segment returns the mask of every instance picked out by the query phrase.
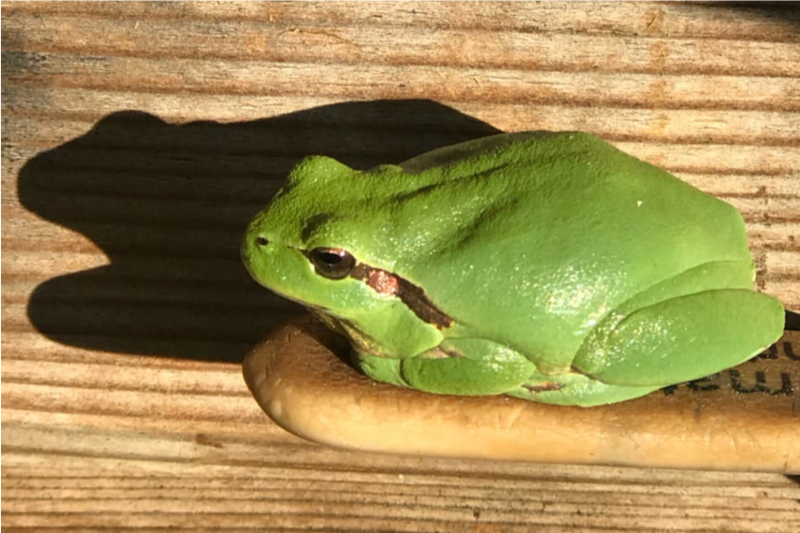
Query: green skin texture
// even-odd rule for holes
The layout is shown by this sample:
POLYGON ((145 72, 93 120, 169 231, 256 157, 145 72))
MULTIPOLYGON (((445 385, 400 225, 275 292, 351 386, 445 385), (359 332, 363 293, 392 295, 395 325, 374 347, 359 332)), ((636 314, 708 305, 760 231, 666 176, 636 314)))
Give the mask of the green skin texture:
POLYGON ((469 395, 507 394, 534 401, 565 405, 595 406, 635 398, 668 385, 707 376, 753 357, 782 336, 785 312, 778 299, 753 291, 754 270, 741 215, 730 205, 705 194, 658 168, 624 153, 599 138, 583 133, 526 132, 498 135, 434 151, 399 165, 384 165, 362 173, 321 155, 306 158, 293 168, 288 183, 248 227, 242 246, 243 262, 256 281, 279 294, 308 306, 333 328, 349 336, 358 366, 374 379, 433 393, 469 395), (440 328, 419 318, 396 295, 380 293, 356 278, 329 279, 317 273, 304 252, 318 247, 346 249, 358 262, 390 272, 423 289, 428 299, 454 322, 440 328))

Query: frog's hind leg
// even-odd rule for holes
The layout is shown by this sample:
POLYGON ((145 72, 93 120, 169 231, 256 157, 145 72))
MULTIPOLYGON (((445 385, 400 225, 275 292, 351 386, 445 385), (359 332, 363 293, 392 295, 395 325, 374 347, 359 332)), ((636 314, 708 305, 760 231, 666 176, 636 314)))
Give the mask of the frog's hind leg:
POLYGON ((539 402, 588 406, 612 403, 637 397, 668 385, 702 377, 739 363, 756 354, 780 336, 782 329, 782 309, 780 303, 770 297, 752 291, 753 265, 749 260, 710 262, 685 271, 635 296, 603 318, 586 338, 573 361, 573 372, 559 375, 533 375, 527 383, 510 394, 539 402))
POLYGON ((633 299, 601 321, 584 341, 573 362, 573 369, 603 383, 622 386, 665 386, 706 376, 746 361, 777 340, 783 332, 784 318, 783 306, 776 299, 749 289, 752 268, 748 262, 720 262, 704 265, 675 278, 633 299))

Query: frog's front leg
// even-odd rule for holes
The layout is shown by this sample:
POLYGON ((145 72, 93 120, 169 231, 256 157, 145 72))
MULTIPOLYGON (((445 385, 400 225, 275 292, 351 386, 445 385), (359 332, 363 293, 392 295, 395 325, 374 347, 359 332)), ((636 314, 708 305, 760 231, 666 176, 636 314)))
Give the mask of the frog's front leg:
POLYGON ((358 354, 358 361, 362 370, 373 379, 438 394, 468 395, 473 396, 502 394, 520 387, 536 371, 536 367, 521 354, 502 345, 484 339, 463 338, 445 340, 437 347, 412 358, 394 359, 358 354))
POLYGON ((376 380, 434 393, 473 396, 506 394, 542 403, 589 406, 609 403, 642 396, 661 387, 655 386, 626 386, 606 384, 579 373, 550 374, 538 373, 534 365, 518 353, 491 342, 477 339, 460 339, 455 341, 446 342, 416 358, 396 359, 359 354, 358 358, 361 369, 369 376, 376 380), (483 347, 485 356, 477 359, 455 352, 455 347, 471 350, 483 347))

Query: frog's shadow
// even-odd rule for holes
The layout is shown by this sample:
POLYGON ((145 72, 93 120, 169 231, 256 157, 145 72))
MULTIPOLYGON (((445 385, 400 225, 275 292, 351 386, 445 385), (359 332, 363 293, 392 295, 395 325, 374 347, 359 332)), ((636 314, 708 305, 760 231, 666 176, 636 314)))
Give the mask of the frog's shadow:
MULTIPOLYGON (((88 133, 33 158, 23 166, 17 181, 22 206, 45 219, 85 235, 107 254, 110 264, 48 279, 33 290, 27 309, 30 321, 42 334, 61 343, 94 350, 222 361, 240 361, 247 347, 300 310, 255 285, 240 263, 238 247, 248 220, 270 199, 294 164, 307 154, 330 155, 353 167, 364 169, 380 163, 399 162, 429 150, 499 132, 494 128, 444 105, 424 100, 345 102, 255 121, 232 123, 200 122, 172 125, 144 112, 126 111, 106 115, 88 133)), ((80 249, 58 249, 57 243, 51 260, 80 258, 80 249)))

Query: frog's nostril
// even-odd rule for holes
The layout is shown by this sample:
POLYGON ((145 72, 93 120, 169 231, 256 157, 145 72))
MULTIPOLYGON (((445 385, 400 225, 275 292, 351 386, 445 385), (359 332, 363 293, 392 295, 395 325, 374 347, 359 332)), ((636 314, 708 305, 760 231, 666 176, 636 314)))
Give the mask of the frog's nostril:
POLYGON ((266 246, 269 242, 267 238, 263 237, 259 237, 256 239, 256 243, 260 246, 266 246))

